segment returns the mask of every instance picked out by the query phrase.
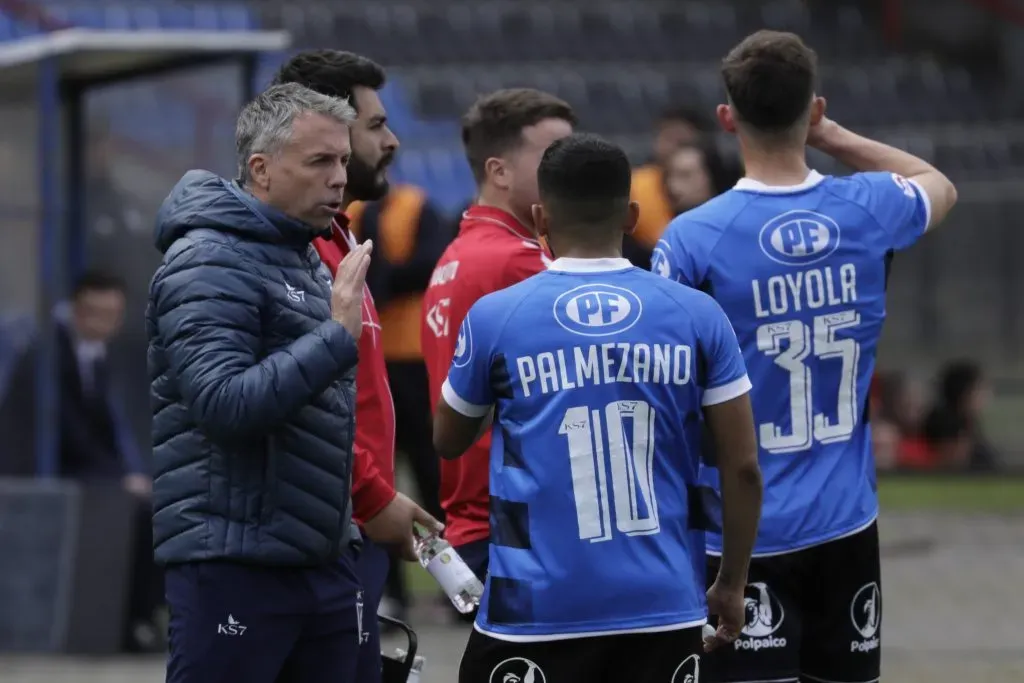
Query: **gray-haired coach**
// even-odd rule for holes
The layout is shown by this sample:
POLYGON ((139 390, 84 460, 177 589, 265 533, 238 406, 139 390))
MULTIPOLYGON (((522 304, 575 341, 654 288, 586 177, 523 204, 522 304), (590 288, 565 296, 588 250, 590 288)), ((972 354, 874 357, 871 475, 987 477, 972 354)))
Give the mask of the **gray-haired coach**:
POLYGON ((349 127, 357 115, 348 103, 290 84, 271 87, 244 108, 236 126, 239 179, 231 182, 206 171, 188 171, 160 208, 155 241, 165 257, 151 284, 147 321, 153 417, 155 555, 166 568, 167 596, 171 612, 168 683, 352 682, 361 634, 360 588, 346 547, 352 542, 350 492, 357 352, 364 282, 372 244, 360 245, 341 264, 333 285, 310 242, 329 227, 342 202, 350 153, 349 127))

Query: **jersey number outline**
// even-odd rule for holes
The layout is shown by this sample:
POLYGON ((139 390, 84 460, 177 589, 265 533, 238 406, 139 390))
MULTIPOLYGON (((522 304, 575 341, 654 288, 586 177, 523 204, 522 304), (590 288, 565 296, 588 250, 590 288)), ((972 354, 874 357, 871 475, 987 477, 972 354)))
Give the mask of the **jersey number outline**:
POLYGON ((761 447, 767 452, 779 454, 807 450, 816 441, 822 444, 842 442, 850 439, 858 423, 857 377, 861 346, 852 338, 837 338, 837 332, 860 325, 861 317, 857 311, 849 310, 816 316, 813 321, 813 329, 799 320, 763 324, 757 330, 757 349, 774 359, 774 363, 789 373, 790 413, 790 433, 783 433, 782 428, 772 422, 758 424, 758 436, 761 447), (831 423, 824 413, 814 413, 813 380, 810 369, 804 361, 812 354, 819 359, 840 359, 841 365, 837 399, 836 421, 831 423), (788 340, 788 349, 782 350, 782 340, 788 340))
POLYGON ((450 298, 442 298, 429 309, 426 315, 426 321, 427 325, 437 338, 449 336, 449 318, 450 298))
POLYGON ((558 432, 567 438, 571 473, 580 540, 598 542, 612 540, 611 507, 615 508, 615 530, 628 536, 657 534, 661 531, 653 478, 655 412, 647 402, 636 400, 618 400, 607 404, 603 411, 585 406, 570 407, 565 413, 558 432), (631 433, 627 431, 627 422, 631 423, 631 433))

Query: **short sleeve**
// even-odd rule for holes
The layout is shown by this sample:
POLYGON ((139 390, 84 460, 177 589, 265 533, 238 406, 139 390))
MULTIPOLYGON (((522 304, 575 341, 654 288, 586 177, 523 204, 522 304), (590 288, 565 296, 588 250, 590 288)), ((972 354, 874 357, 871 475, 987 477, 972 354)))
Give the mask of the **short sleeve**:
POLYGON ((701 308, 699 335, 708 370, 702 405, 709 406, 729 401, 749 392, 752 387, 747 374, 745 364, 739 344, 733 328, 722 308, 711 297, 705 297, 706 305, 701 308))
POLYGON ((698 289, 704 281, 708 270, 711 252, 717 240, 717 234, 701 223, 691 220, 684 214, 671 221, 653 250, 651 271, 661 276, 698 289))
POLYGON ((930 200, 923 188, 919 184, 896 173, 882 172, 860 174, 868 190, 868 210, 888 235, 890 247, 897 250, 905 249, 911 246, 922 236, 929 226, 931 211, 930 200))
POLYGON ((442 387, 442 397, 451 408, 468 417, 482 417, 488 413, 495 401, 490 379, 490 371, 495 323, 487 313, 486 307, 479 300, 470 310, 460 326, 454 354, 447 378, 442 387))

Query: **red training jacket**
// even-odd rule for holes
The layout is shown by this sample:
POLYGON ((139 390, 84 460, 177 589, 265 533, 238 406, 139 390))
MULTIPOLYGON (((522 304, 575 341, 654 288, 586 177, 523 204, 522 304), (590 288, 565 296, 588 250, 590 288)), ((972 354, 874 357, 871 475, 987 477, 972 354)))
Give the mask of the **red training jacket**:
MULTIPOLYGON (((352 486, 353 516, 357 524, 363 524, 382 510, 396 495, 394 484, 395 428, 395 412, 381 342, 381 326, 372 296, 366 288, 362 311, 363 330, 358 343, 357 392, 352 486)), ((340 215, 332 227, 332 239, 317 238, 313 244, 333 278, 341 261, 356 243, 348 228, 348 218, 340 215)))
MULTIPOLYGON (((532 232, 505 210, 476 205, 463 214, 458 235, 447 248, 436 266, 424 297, 421 343, 429 378, 432 405, 435 409, 453 357, 459 328, 470 307, 484 295, 506 288, 544 270, 548 261, 547 253, 532 232)), ((445 513, 446 537, 453 546, 489 538, 489 454, 491 439, 489 432, 458 459, 440 462, 441 503, 445 513)))

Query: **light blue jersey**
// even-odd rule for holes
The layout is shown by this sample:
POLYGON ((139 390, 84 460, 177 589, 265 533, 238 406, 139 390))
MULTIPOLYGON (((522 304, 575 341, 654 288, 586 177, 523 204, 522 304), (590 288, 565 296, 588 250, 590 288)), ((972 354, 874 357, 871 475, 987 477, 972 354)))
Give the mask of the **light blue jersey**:
MULTIPOLYGON (((892 172, 862 173, 840 178, 812 173, 804 183, 791 187, 769 187, 745 178, 734 189, 674 219, 656 248, 652 262, 653 272, 709 293, 724 308, 738 336, 753 386, 752 398, 766 492, 755 553, 762 555, 792 551, 851 534, 871 524, 878 512, 875 475, 867 413, 868 391, 885 313, 885 294, 891 254, 912 245, 928 227, 930 205, 921 187, 892 172)), ((717 488, 717 469, 705 467, 701 480, 717 488)), ((708 536, 708 552, 721 552, 721 537, 713 533, 708 536)))
POLYGON ((750 387, 735 334, 720 307, 706 294, 664 280, 621 259, 562 259, 555 260, 548 271, 478 300, 464 320, 443 396, 449 406, 468 416, 482 416, 496 404, 490 465, 492 543, 488 576, 476 628, 498 639, 547 640, 611 633, 671 630, 701 625, 705 620, 703 535, 689 512, 698 475, 703 407, 745 395, 750 387))

